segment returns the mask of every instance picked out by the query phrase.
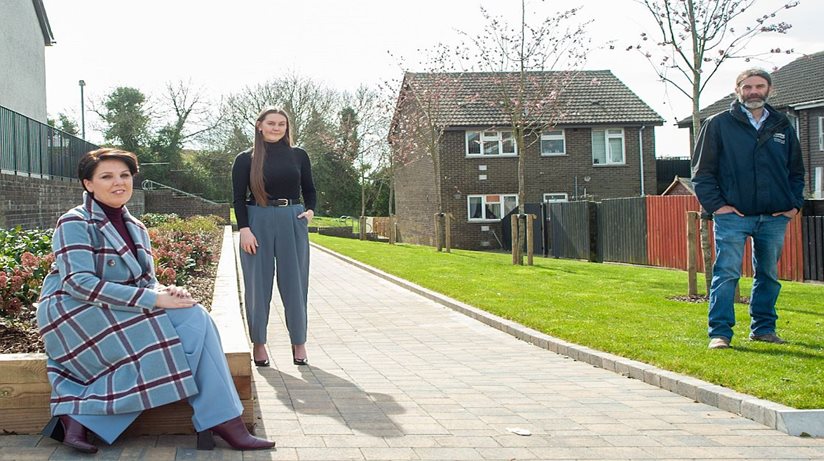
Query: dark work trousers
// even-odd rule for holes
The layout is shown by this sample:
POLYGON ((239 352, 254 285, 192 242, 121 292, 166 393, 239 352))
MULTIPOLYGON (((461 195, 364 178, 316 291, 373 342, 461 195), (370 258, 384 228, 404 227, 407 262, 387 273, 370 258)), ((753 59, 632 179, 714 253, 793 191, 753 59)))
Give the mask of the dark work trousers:
POLYGON ((240 256, 245 289, 245 309, 250 336, 253 343, 262 344, 267 343, 267 330, 273 286, 276 271, 278 289, 284 307, 286 322, 292 344, 299 345, 306 343, 309 263, 308 220, 296 217, 305 210, 303 205, 261 207, 256 205, 247 205, 250 229, 259 244, 253 256, 240 249, 240 256))

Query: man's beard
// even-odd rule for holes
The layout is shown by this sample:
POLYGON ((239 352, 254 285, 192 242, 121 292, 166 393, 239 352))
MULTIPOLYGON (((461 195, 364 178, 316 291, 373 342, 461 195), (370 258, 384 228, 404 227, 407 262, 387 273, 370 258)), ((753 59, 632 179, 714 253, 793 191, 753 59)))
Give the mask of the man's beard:
POLYGON ((752 98, 745 101, 741 101, 739 97, 739 99, 742 104, 745 108, 750 109, 757 109, 761 108, 765 105, 766 101, 766 97, 762 98, 752 98))

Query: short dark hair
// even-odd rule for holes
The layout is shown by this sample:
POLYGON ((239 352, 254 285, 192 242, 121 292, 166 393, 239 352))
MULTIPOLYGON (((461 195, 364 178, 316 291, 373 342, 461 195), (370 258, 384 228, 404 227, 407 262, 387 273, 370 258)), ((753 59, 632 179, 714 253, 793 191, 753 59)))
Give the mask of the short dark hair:
POLYGON ((768 71, 762 68, 749 68, 740 73, 736 78, 736 88, 740 85, 742 81, 750 77, 756 76, 762 78, 766 80, 769 86, 773 85, 772 84, 771 76, 768 71))
POLYGON ((101 148, 87 153, 81 157, 78 166, 78 177, 85 190, 85 185, 83 185, 83 180, 91 180, 100 162, 106 160, 119 160, 125 163, 133 176, 138 173, 138 160, 135 154, 131 152, 114 148, 101 148))

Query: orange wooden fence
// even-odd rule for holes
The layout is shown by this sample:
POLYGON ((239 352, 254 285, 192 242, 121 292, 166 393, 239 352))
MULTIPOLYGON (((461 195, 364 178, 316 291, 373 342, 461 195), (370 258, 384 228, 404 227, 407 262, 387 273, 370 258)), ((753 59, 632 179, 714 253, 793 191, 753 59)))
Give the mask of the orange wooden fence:
MULTIPOLYGON (((699 203, 694 196, 682 195, 684 196, 648 196, 646 204, 647 212, 647 229, 648 241, 647 245, 648 261, 649 265, 687 270, 686 227, 686 212, 691 211, 699 211, 699 203)), ((787 280, 803 281, 803 246, 800 215, 796 217, 788 224, 782 256, 779 262, 779 278, 787 280)), ((752 277, 751 250, 751 239, 747 240, 741 274, 752 277)), ((700 235, 696 230, 697 271, 704 272, 703 261, 700 255, 700 235)), ((710 229, 710 239, 712 243, 712 229, 710 229)))

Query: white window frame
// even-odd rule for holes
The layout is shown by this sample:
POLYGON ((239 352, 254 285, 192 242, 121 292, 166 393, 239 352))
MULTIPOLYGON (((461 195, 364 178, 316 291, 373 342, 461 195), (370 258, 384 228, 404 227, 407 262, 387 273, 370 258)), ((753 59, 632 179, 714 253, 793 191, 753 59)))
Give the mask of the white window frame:
POLYGON ((819 151, 824 151, 824 116, 819 116, 818 119, 818 135, 819 151))
POLYGON ((477 194, 473 195, 467 195, 467 220, 470 222, 495 222, 499 221, 511 210, 507 211, 503 208, 507 198, 514 198, 515 202, 515 208, 519 206, 518 199, 518 194, 477 194), (501 215, 496 218, 489 218, 486 216, 488 203, 500 204, 501 215), (472 199, 477 199, 481 198, 481 210, 483 217, 481 218, 472 218, 472 199), (497 197, 499 201, 487 201, 497 197))
POLYGON ((568 202, 568 193, 543 193, 543 202, 547 203, 568 202))
POLYGON ((814 184, 813 197, 816 199, 820 199, 824 198, 824 167, 816 167, 814 170, 814 184))
POLYGON ((467 157, 513 157, 518 155, 517 150, 517 144, 512 131, 502 130, 467 130, 465 133, 465 153, 467 157), (470 153, 470 143, 469 139, 471 134, 477 134, 479 142, 479 153, 470 153), (497 142, 499 154, 484 154, 484 144, 487 142, 497 142), (505 134, 511 138, 513 152, 504 152, 504 141, 505 134))
POLYGON ((554 130, 548 130, 541 133, 540 142, 541 140, 541 156, 566 156, 566 148, 565 133, 565 129, 558 129, 554 130), (543 147, 543 141, 558 141, 558 140, 562 141, 563 145, 562 151, 557 153, 551 152, 544 152, 543 147), (560 132, 560 135, 554 134, 560 132))
POLYGON ((594 148, 593 145, 592 158, 592 164, 595 166, 607 166, 626 165, 626 156, 625 133, 624 128, 606 128, 602 129, 592 129, 592 135, 593 137, 599 132, 603 133, 604 139, 605 157, 606 163, 596 163, 594 148), (622 162, 612 162, 609 141, 620 137, 622 148, 622 162))
POLYGON ((796 134, 798 140, 800 141, 801 137, 800 136, 800 122, 799 118, 796 114, 787 112, 789 113, 786 114, 796 134))

